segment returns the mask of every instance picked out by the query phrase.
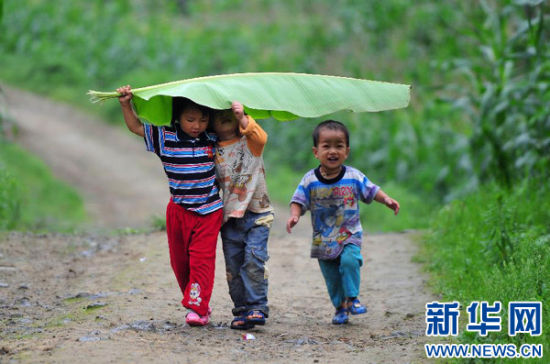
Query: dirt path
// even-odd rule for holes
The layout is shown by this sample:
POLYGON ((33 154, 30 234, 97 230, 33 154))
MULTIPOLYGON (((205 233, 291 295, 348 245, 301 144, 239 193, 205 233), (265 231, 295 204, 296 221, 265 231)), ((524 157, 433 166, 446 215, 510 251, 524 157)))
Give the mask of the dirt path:
MULTIPOLYGON (((243 340, 242 333, 229 329, 231 303, 227 291, 222 254, 218 245, 215 289, 211 303, 214 310, 211 325, 201 328, 190 328, 184 324, 184 312, 179 303, 180 295, 168 262, 167 243, 163 232, 135 235, 112 235, 97 232, 80 235, 37 235, 14 233, 0 239, 0 362, 40 362, 73 363, 77 357, 89 362, 136 363, 160 362, 179 363, 227 363, 231 362, 286 363, 424 363, 424 304, 433 299, 424 285, 424 277, 411 259, 416 250, 412 234, 368 235, 363 248, 366 264, 362 271, 362 301, 368 305, 368 314, 352 318, 349 325, 342 327, 331 325, 332 308, 316 261, 308 257, 310 229, 305 218, 290 236, 284 230, 285 210, 278 210, 270 241, 270 298, 271 315, 267 325, 250 330, 255 340, 243 340)), ((140 140, 103 124, 70 108, 10 89, 8 93, 8 107, 22 129, 20 140, 23 145, 42 156, 57 174, 81 190, 98 227, 139 226, 147 222, 152 213, 162 214, 167 197, 164 178, 157 157, 145 152, 140 140)))

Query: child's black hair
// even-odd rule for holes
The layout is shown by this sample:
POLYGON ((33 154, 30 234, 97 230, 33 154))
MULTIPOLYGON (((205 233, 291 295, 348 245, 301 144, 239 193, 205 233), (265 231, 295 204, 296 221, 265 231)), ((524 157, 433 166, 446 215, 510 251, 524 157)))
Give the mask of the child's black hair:
POLYGON ((172 97, 172 113, 171 124, 173 125, 179 122, 181 114, 187 109, 191 108, 199 110, 202 114, 210 117, 212 110, 208 107, 198 104, 191 100, 187 98, 183 97, 172 97))
POLYGON ((318 124, 314 130, 312 134, 313 140, 313 144, 316 148, 318 146, 319 136, 321 129, 327 129, 341 131, 345 134, 346 142, 346 147, 349 147, 349 132, 346 126, 342 123, 338 121, 332 120, 327 120, 318 124))

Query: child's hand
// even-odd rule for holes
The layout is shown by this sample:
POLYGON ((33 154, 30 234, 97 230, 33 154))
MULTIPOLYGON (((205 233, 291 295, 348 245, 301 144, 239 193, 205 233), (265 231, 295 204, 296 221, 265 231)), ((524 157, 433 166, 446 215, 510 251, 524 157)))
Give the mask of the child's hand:
POLYGON ((119 101, 121 105, 126 106, 130 104, 130 100, 132 99, 133 95, 131 89, 132 88, 128 85, 120 87, 116 91, 120 94, 119 99, 119 101))
POLYGON ((237 101, 233 101, 231 107, 236 118, 239 120, 244 116, 244 109, 242 104, 237 101))
POLYGON ((287 223, 286 228, 288 233, 291 233, 291 229, 297 224, 300 218, 300 216, 291 216, 287 221, 287 223))
POLYGON ((384 200, 384 204, 389 208, 393 210, 395 215, 397 215, 399 211, 400 207, 399 203, 395 200, 389 197, 386 197, 384 200))
POLYGON ((239 102, 237 101, 233 101, 231 107, 235 117, 239 122, 241 127, 245 130, 248 125, 248 119, 245 114, 243 105, 239 102))

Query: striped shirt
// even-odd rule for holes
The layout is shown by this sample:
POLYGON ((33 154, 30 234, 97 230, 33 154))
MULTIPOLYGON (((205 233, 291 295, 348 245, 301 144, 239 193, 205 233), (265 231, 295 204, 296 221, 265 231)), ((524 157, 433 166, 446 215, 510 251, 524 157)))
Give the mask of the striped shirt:
POLYGON ((216 140, 215 136, 203 133, 197 138, 192 138, 180 130, 167 126, 157 126, 150 124, 144 124, 145 140, 147 150, 155 153, 160 159, 168 179, 170 192, 173 202, 189 210, 203 215, 208 214, 223 207, 222 201, 219 195, 219 189, 216 181, 214 157, 215 153, 214 144, 216 140))

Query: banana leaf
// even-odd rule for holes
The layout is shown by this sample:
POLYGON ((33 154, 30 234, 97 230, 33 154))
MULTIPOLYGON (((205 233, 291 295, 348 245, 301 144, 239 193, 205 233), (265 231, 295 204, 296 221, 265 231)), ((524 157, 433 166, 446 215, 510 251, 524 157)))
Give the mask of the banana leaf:
MULTIPOLYGON (((186 97, 199 104, 216 109, 229 109, 232 101, 236 100, 242 103, 247 113, 256 119, 274 118, 281 121, 291 120, 299 117, 308 118, 318 117, 345 110, 355 112, 375 112, 406 107, 410 99, 410 86, 408 85, 343 77, 297 73, 240 73, 196 78, 133 89, 133 102, 138 116, 158 125, 169 125, 171 116, 171 98, 178 96, 186 97)), ((90 90, 91 101, 96 102, 119 96, 117 92, 102 92, 90 90)))

